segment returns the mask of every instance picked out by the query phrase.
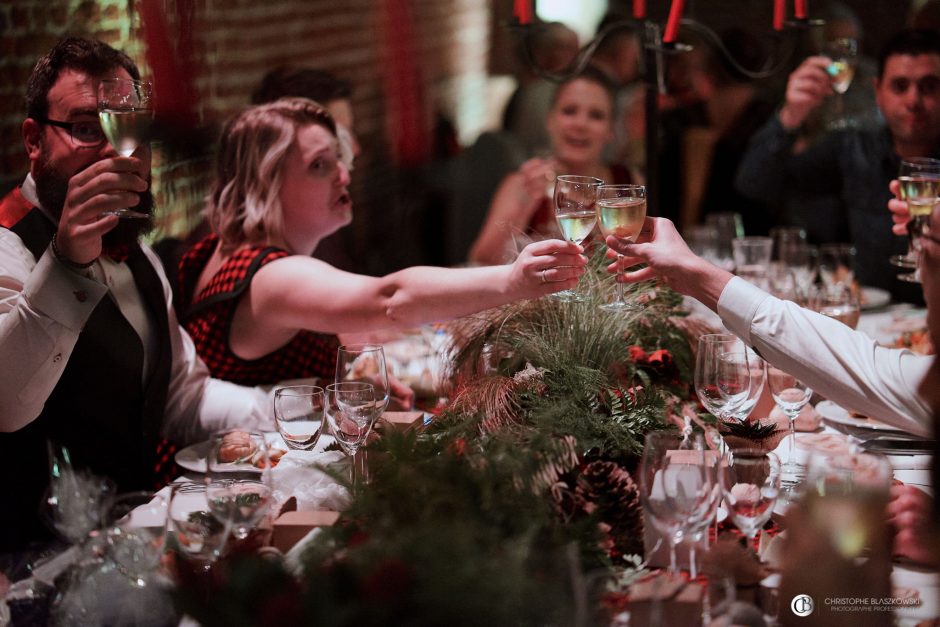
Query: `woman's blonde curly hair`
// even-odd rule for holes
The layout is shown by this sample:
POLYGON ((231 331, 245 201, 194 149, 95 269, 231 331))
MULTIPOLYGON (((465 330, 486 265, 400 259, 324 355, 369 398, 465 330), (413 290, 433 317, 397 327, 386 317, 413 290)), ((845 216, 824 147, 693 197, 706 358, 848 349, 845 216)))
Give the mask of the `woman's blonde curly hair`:
POLYGON ((222 253, 227 253, 244 244, 283 243, 283 216, 279 199, 282 167, 299 129, 312 124, 317 124, 327 129, 336 137, 336 124, 327 109, 312 100, 301 98, 283 98, 274 102, 250 107, 230 119, 224 126, 218 148, 215 183, 207 201, 206 216, 213 231, 219 235, 222 253))

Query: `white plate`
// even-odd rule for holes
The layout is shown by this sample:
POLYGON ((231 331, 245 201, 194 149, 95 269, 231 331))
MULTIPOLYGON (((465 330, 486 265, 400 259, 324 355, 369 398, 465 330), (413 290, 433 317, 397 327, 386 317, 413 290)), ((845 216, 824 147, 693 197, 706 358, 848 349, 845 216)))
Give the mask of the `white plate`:
POLYGON ((890 293, 884 289, 872 287, 861 287, 862 298, 861 309, 866 310, 879 308, 889 304, 891 300, 890 293))
POLYGON ((826 400, 816 404, 816 410, 822 417, 827 422, 839 424, 855 428, 869 429, 877 431, 881 431, 902 432, 902 430, 877 420, 865 417, 865 418, 853 416, 848 411, 832 401, 826 400))
MULTIPOLYGON (((202 473, 206 473, 206 459, 210 444, 208 440, 187 446, 176 453, 174 459, 178 465, 187 470, 202 473)), ((254 472, 261 473, 262 470, 249 463, 232 463, 220 465, 218 472, 228 472, 235 473, 254 472)), ((278 448, 286 451, 288 449, 278 433, 264 433, 265 439, 269 447, 278 448)), ((317 446, 321 446, 322 438, 317 446)))

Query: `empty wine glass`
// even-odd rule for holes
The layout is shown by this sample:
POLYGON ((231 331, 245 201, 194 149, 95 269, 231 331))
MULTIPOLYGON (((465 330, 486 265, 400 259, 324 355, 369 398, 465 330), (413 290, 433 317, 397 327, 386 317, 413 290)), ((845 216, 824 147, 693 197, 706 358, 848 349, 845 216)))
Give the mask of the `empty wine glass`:
MULTIPOLYGON (((734 346, 726 358, 740 362, 742 358, 747 361, 745 366, 749 374, 749 389, 746 397, 737 408, 729 411, 728 416, 740 422, 745 422, 759 400, 764 390, 766 378, 766 362, 751 348, 745 346, 739 339, 740 346, 734 346)), ((733 366, 737 372, 738 366, 733 366)))
POLYGON ((819 313, 839 321, 853 329, 857 327, 860 317, 860 306, 858 297, 853 291, 844 285, 837 284, 830 286, 824 286, 818 290, 813 303, 813 308, 819 313))
POLYGON ((360 382, 372 385, 375 400, 376 418, 383 413, 389 404, 390 395, 385 354, 382 346, 375 344, 351 344, 339 346, 337 352, 335 383, 352 382, 360 382))
POLYGON ((188 482, 173 485, 168 513, 170 534, 178 554, 195 564, 204 572, 209 571, 213 563, 221 556, 230 528, 223 522, 217 519, 212 513, 207 494, 207 485, 188 482))
POLYGON ((640 497, 648 519, 668 540, 670 556, 670 571, 674 576, 677 572, 676 546, 706 518, 712 506, 714 475, 708 470, 704 444, 700 433, 692 435, 692 447, 687 449, 689 440, 674 432, 659 431, 646 434, 640 468, 640 497))
MULTIPOLYGON (((597 197, 597 217, 603 237, 614 236, 624 243, 632 243, 636 241, 644 223, 647 209, 646 188, 641 185, 604 185, 598 186, 597 197)), ((642 310, 640 305, 626 301, 623 292, 623 283, 617 280, 617 297, 615 301, 599 305, 602 309, 621 312, 642 310)), ((625 270, 622 263, 623 255, 618 254, 618 268, 621 275, 625 270)))
POLYGON ((830 58, 831 62, 826 70, 831 78, 832 87, 836 94, 835 105, 835 118, 828 126, 833 129, 845 128, 850 125, 844 114, 844 102, 843 95, 851 85, 857 64, 858 42, 853 38, 838 38, 826 43, 822 51, 824 55, 830 58))
POLYGON ((707 334, 699 338, 696 356, 694 379, 696 393, 706 410, 721 421, 727 420, 746 402, 751 394, 752 374, 748 361, 749 355, 740 339, 730 334, 707 334))
POLYGON ((781 478, 779 459, 772 453, 749 449, 739 449, 728 452, 725 459, 718 466, 719 481, 725 503, 728 507, 730 516, 737 527, 750 541, 755 538, 758 531, 769 519, 779 494, 781 478))
POLYGON ((372 429, 378 413, 378 405, 375 399, 376 395, 371 385, 363 382, 343 382, 328 385, 326 389, 326 416, 336 440, 345 453, 352 458, 351 473, 353 482, 357 481, 356 454, 367 438, 372 429))
POLYGON ((814 245, 804 244, 794 244, 781 250, 781 261, 792 273, 795 281, 797 294, 802 299, 809 295, 815 283, 819 256, 818 250, 814 245))
POLYGON ((798 476, 804 468, 797 462, 795 455, 795 421, 800 412, 809 401, 814 391, 795 377, 777 368, 770 366, 767 372, 767 378, 774 401, 787 417, 789 424, 789 433, 790 441, 787 461, 781 467, 785 473, 798 476))
POLYGON ((854 284, 854 262, 857 251, 851 244, 833 243, 820 246, 819 251, 819 272, 823 285, 843 284, 852 288, 854 284))
MULTIPOLYGON (((580 245, 587 239, 594 227, 597 220, 596 205, 598 189, 604 182, 600 179, 592 177, 571 175, 561 175, 556 177, 553 197, 556 219, 564 239, 580 245)), ((551 297, 566 301, 582 301, 586 299, 575 290, 556 291, 551 297)))
POLYGON ((325 397, 324 390, 319 386, 300 385, 281 387, 275 390, 274 403, 275 421, 278 431, 289 448, 296 450, 311 450, 316 446, 322 431, 325 397))
MULTIPOLYGON (((153 86, 150 81, 125 78, 108 78, 100 81, 97 94, 98 113, 102 129, 109 142, 121 156, 129 156, 141 145, 149 141, 153 118, 153 86)), ((116 215, 123 218, 150 218, 148 214, 125 208, 103 212, 103 215, 116 215)))
POLYGON ((268 446, 262 433, 239 430, 218 432, 212 437, 207 461, 206 492, 211 512, 221 522, 232 527, 234 536, 242 541, 268 512, 273 503, 273 492, 268 482, 270 476, 260 472, 269 465, 268 446))
POLYGON ((168 516, 168 503, 164 496, 147 492, 131 492, 117 495, 106 512, 104 528, 108 542, 110 558, 123 575, 128 577, 133 584, 139 587, 147 585, 148 579, 156 570, 163 555, 168 516))

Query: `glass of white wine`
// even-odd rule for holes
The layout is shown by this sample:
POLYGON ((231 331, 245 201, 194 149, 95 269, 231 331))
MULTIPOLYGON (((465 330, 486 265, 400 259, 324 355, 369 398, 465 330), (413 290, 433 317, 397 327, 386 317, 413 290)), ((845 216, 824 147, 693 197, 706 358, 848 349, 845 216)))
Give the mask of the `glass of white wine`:
POLYGON ((940 195, 940 160, 929 158, 910 158, 901 161, 898 180, 901 200, 906 202, 911 216, 907 226, 909 236, 908 251, 907 255, 898 255, 891 258, 891 263, 897 267, 915 270, 914 273, 899 274, 898 279, 910 282, 919 282, 919 275, 916 271, 918 254, 915 234, 919 232, 923 223, 928 219, 940 195))
MULTIPOLYGON (((98 87, 98 113, 102 128, 109 142, 121 156, 130 156, 140 145, 149 141, 153 118, 153 86, 151 81, 121 78, 108 78, 101 81, 98 87)), ((105 212, 106 215, 116 215, 123 218, 149 218, 148 214, 126 208, 105 212)))
MULTIPOLYGON (((556 178, 554 190, 554 203, 556 220, 565 239, 580 245, 586 240, 594 228, 597 218, 595 207, 599 187, 603 184, 603 180, 593 177, 570 175, 561 175, 556 178)), ((575 290, 563 290, 552 294, 553 297, 566 301, 584 302, 585 298, 575 290)))
MULTIPOLYGON (((636 241, 645 220, 647 208, 646 187, 641 185, 601 185, 598 189, 597 211, 600 228, 604 236, 614 236, 623 242, 632 243, 636 241)), ((607 311, 634 311, 642 309, 638 304, 625 301, 623 291, 623 283, 617 281, 617 300, 599 306, 607 311)), ((623 256, 618 254, 619 271, 623 273, 622 261, 623 256)))
POLYGON ((844 113, 844 104, 843 95, 849 88, 852 82, 857 64, 858 44, 856 40, 851 38, 839 38, 830 41, 824 46, 823 53, 831 59, 831 63, 826 69, 831 79, 833 89, 836 93, 836 116, 829 128, 845 128, 849 125, 844 113))

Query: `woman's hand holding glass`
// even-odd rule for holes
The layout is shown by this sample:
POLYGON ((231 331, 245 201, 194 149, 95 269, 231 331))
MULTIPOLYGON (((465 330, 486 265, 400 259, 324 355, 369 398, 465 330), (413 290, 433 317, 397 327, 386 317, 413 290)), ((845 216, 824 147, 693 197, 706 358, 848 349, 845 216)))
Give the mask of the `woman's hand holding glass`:
MULTIPOLYGON (((599 187, 603 184, 603 180, 592 177, 569 175, 560 175, 555 179, 554 198, 555 217, 564 239, 579 245, 585 241, 593 230, 597 220, 596 205, 599 187)), ((586 299, 574 289, 557 292, 552 296, 567 301, 582 301, 586 299)))

